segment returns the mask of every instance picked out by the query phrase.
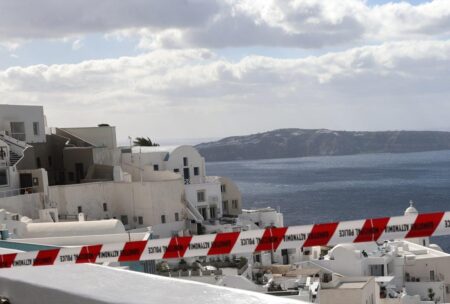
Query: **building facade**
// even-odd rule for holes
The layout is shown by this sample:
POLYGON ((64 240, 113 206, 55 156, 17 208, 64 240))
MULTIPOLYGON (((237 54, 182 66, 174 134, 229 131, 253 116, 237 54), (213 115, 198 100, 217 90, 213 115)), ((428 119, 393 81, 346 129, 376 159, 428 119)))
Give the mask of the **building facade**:
POLYGON ((185 195, 186 203, 196 209, 193 213, 199 213, 201 216, 201 220, 210 221, 214 221, 226 216, 236 216, 241 213, 242 205, 242 200, 241 195, 237 187, 230 179, 221 177, 211 177, 206 175, 205 160, 194 147, 186 145, 181 146, 161 147, 135 147, 127 152, 122 154, 122 166, 123 170, 131 174, 133 181, 138 181, 149 175, 164 171, 172 172, 180 176, 184 182, 185 186, 185 195))
POLYGON ((4 105, 0 106, 0 197, 5 197, 31 191, 36 185, 37 180, 33 179, 32 175, 26 172, 19 172, 24 169, 31 170, 36 169, 34 150, 31 144, 45 144, 46 140, 46 124, 42 106, 30 106, 4 105))
POLYGON ((42 106, 4 105, 6 104, 0 104, 0 131, 6 132, 5 134, 19 141, 29 143, 41 143, 46 141, 46 132, 45 130, 46 126, 44 114, 42 106))

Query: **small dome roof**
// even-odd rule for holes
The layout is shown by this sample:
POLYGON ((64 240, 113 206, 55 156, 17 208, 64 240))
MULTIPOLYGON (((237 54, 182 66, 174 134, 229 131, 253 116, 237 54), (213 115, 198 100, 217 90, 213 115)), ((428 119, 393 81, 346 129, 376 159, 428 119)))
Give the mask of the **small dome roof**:
POLYGON ((418 214, 418 210, 413 206, 414 203, 411 199, 410 204, 410 206, 405 210, 404 214, 407 215, 416 215, 418 214))
POLYGON ((333 259, 342 259, 347 257, 353 258, 360 259, 360 256, 356 247, 352 244, 338 244, 329 251, 329 256, 333 259))

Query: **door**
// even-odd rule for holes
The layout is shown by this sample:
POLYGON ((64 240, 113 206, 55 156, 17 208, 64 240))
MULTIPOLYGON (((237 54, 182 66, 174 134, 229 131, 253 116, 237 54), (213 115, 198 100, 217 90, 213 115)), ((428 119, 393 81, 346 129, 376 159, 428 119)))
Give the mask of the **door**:
POLYGON ((76 183, 80 183, 83 178, 84 180, 84 168, 83 163, 76 163, 75 165, 76 179, 76 183))
POLYGON ((29 193, 33 193, 32 192, 33 187, 32 174, 28 173, 24 173, 20 174, 20 185, 21 191, 20 189, 21 194, 29 193))
POLYGON ((281 252, 283 261, 283 265, 288 265, 289 263, 289 257, 288 250, 286 249, 282 249, 281 252))
POLYGON ((198 210, 204 219, 205 221, 207 218, 207 208, 205 207, 199 207, 198 210))
POLYGON ((190 182, 190 173, 189 168, 184 168, 183 171, 183 173, 185 184, 189 184, 190 182))

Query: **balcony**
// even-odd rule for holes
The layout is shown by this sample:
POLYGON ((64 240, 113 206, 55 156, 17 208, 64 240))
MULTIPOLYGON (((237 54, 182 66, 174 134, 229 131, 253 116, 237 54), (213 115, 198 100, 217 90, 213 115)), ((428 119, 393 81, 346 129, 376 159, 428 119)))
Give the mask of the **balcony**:
POLYGON ((39 193, 39 188, 37 187, 27 187, 25 188, 19 188, 3 190, 0 190, 0 198, 4 198, 22 195, 37 193, 39 193))

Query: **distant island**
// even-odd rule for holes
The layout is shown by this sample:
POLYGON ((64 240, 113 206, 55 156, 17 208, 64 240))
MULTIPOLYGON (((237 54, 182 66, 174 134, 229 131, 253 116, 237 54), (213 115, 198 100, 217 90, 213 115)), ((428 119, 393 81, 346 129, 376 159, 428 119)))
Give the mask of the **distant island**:
POLYGON ((222 161, 247 160, 317 156, 348 155, 374 153, 398 153, 440 150, 450 150, 450 132, 430 131, 382 131, 378 132, 338 131, 323 129, 279 129, 272 131, 244 136, 228 137, 217 141, 199 144, 195 146, 207 161, 222 161))

